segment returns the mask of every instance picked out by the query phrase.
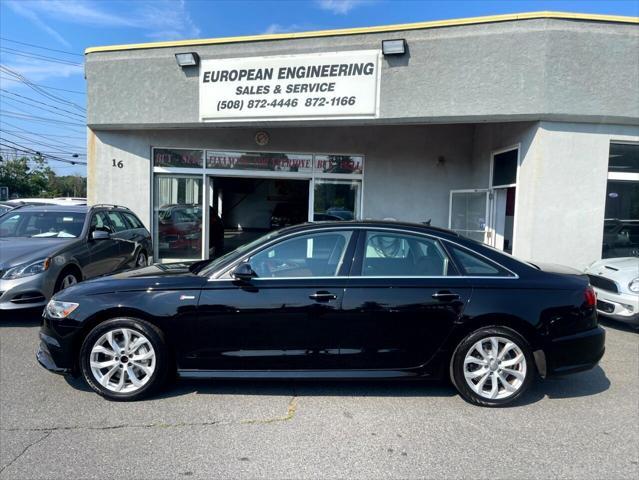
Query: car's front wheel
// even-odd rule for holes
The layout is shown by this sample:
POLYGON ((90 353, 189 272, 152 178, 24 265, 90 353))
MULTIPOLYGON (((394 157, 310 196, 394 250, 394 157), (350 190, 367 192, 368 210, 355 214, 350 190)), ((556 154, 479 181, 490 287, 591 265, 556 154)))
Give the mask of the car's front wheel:
POLYGON ((99 324, 85 338, 80 351, 80 363, 82 375, 89 386, 100 395, 113 400, 137 400, 150 394, 165 382, 168 358, 165 341, 161 331, 146 321, 130 318, 115 318, 99 324))
POLYGON ((519 398, 528 389, 535 375, 535 365, 529 344, 520 334, 508 328, 498 327, 487 327, 474 331, 459 343, 451 360, 451 380, 464 399, 476 405, 496 407, 505 405, 519 398))

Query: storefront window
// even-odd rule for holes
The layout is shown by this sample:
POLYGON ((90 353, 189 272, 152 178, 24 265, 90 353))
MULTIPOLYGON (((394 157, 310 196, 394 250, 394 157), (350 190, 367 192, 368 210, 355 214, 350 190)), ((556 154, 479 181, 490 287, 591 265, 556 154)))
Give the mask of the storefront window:
POLYGON ((492 187, 512 185, 516 183, 516 179, 518 163, 518 149, 513 149, 493 155, 492 187))
POLYGON ((202 179, 198 177, 175 176, 169 175, 157 175, 155 179, 155 197, 154 201, 155 231, 154 243, 157 250, 157 255, 161 261, 189 259, 201 259, 202 248, 202 179))
POLYGON ((182 149, 178 150, 174 149, 154 149, 153 154, 154 167, 171 167, 194 168, 202 168, 203 164, 203 150, 194 150, 182 149))
POLYGON ((357 181, 340 180, 316 179, 314 186, 314 221, 327 221, 352 220, 359 217, 359 209, 361 190, 361 182, 357 181))
POLYGON ((633 144, 612 143, 610 147, 609 162, 609 172, 634 173, 639 173, 639 145, 633 144))
POLYGON ((602 254, 602 258, 627 257, 639 256, 639 144, 617 144, 613 143, 610 148, 609 175, 606 195, 605 216, 602 254))

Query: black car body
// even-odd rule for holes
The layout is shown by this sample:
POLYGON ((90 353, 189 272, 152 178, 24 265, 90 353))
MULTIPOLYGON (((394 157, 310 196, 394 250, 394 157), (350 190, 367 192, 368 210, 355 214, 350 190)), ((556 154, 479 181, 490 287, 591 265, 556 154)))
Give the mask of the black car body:
POLYGON ((370 221, 305 224, 275 232, 210 263, 156 265, 86 282, 57 294, 54 300, 79 306, 65 318, 57 319, 45 312, 38 359, 49 370, 77 373, 82 369, 81 350, 89 333, 111 319, 138 319, 160 332, 181 376, 191 377, 439 378, 450 374, 459 346, 478 332, 491 331, 503 343, 520 341, 530 372, 537 370, 542 376, 574 372, 594 367, 604 353, 604 331, 598 326, 594 297, 585 274, 559 267, 536 267, 448 231, 422 225, 370 221), (280 261, 282 250, 300 259, 280 261), (341 256, 334 256, 338 242, 341 256))
POLYGON ((53 293, 69 285, 87 279, 147 264, 148 257, 152 251, 150 235, 139 219, 129 210, 123 207, 98 205, 92 207, 73 205, 18 206, 0 217, 0 311, 44 306, 53 293))

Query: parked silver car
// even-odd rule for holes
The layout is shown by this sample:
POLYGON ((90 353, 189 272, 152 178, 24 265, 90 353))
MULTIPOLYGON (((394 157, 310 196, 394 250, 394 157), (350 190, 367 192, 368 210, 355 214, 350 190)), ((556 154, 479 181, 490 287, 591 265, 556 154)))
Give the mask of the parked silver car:
POLYGON ((0 218, 0 311, 44 306, 53 293, 85 279, 135 267, 146 266, 152 249, 150 235, 139 219, 127 208, 109 205, 99 205, 91 207, 74 205, 49 205, 45 206, 24 206, 8 212, 0 218))

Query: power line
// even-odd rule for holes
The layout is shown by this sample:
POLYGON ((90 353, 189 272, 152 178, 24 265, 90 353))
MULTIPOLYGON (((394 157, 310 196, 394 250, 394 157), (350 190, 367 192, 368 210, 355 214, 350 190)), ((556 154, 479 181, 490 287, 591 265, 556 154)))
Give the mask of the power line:
MULTIPOLYGON (((73 120, 79 121, 83 121, 85 119, 81 115, 73 112, 70 114, 60 112, 53 109, 37 105, 30 103, 26 103, 25 100, 19 100, 14 98, 3 96, 5 95, 0 94, 0 98, 4 101, 9 101, 11 107, 16 108, 20 111, 25 113, 30 114, 34 113, 33 111, 29 110, 25 110, 20 107, 29 107, 38 110, 56 115, 73 120)), ((34 112, 39 113, 41 112, 34 112)))
MULTIPOLYGON (((8 142, 14 145, 8 145, 5 143, 0 142, 0 145, 13 149, 24 152, 40 156, 42 156, 42 152, 35 150, 29 148, 17 143, 10 140, 4 139, 3 142, 8 142)), ((50 159, 66 163, 78 164, 82 164, 86 165, 86 162, 67 159, 52 155, 48 154, 44 156, 50 159)))
POLYGON ((6 47, 0 47, 0 51, 7 53, 11 55, 29 58, 33 58, 53 63, 56 63, 73 66, 81 66, 83 64, 63 59, 42 55, 30 53, 6 47))
MULTIPOLYGON (((59 88, 46 85, 39 84, 33 83, 33 85, 35 85, 41 88, 52 90, 60 91, 68 93, 83 95, 86 95, 86 92, 82 91, 78 91, 59 88)), ((11 78, 0 75, 0 80, 7 81, 15 82, 18 83, 24 83, 14 78, 11 78)))
MULTIPOLYGON (((65 145, 58 145, 45 142, 39 140, 35 140, 23 135, 14 133, 8 133, 4 131, 0 130, 0 135, 4 134, 8 134, 26 141, 47 147, 49 147, 59 151, 61 153, 68 153, 69 149, 76 149, 75 146, 68 145, 69 148, 64 149, 65 145)), ((84 148, 79 148, 76 150, 80 151, 84 150, 84 148)), ((76 155, 80 155, 79 153, 75 153, 76 155)))
POLYGON ((83 145, 82 149, 85 149, 86 141, 86 137, 74 137, 62 135, 50 135, 42 133, 36 132, 31 131, 5 121, 2 122, 5 124, 13 127, 19 130, 8 130, 4 129, 2 124, 0 124, 0 132, 4 132, 12 134, 26 134, 28 135, 47 139, 47 141, 63 146, 72 147, 70 148, 75 148, 78 146, 76 144, 70 143, 60 140, 56 138, 49 138, 50 136, 55 137, 72 138, 76 139, 81 140, 83 145))
POLYGON ((70 55, 83 57, 85 55, 76 53, 45 47, 33 44, 15 40, 9 39, 5 37, 0 36, 0 40, 6 41, 12 43, 28 46, 41 49, 70 55))
POLYGON ((57 124, 61 124, 74 126, 81 127, 85 127, 84 124, 69 122, 56 119, 53 119, 49 117, 42 117, 15 112, 11 112, 6 110, 1 112, 0 111, 0 115, 5 115, 14 118, 25 119, 37 121, 42 122, 47 122, 57 124))
POLYGON ((0 71, 4 71, 6 73, 10 76, 19 79, 23 83, 42 95, 60 103, 64 103, 72 106, 78 109, 83 112, 85 111, 84 107, 58 96, 52 94, 39 87, 32 82, 21 74, 10 68, 4 65, 0 65, 0 71))
MULTIPOLYGON (((82 140, 86 140, 86 137, 77 136, 61 135, 45 133, 35 132, 31 132, 24 129, 16 130, 9 130, 3 129, 2 131, 9 133, 17 133, 24 132, 29 134, 47 138, 52 137, 68 138, 82 140)), ((7 121, 3 121, 4 124, 10 125, 7 121)), ((13 128, 18 128, 17 126, 13 128)))
POLYGON ((77 116, 84 118, 84 114, 79 113, 64 109, 60 107, 48 103, 33 99, 30 97, 15 93, 2 88, 0 88, 0 92, 3 92, 12 96, 15 96, 28 101, 43 105, 77 116))

